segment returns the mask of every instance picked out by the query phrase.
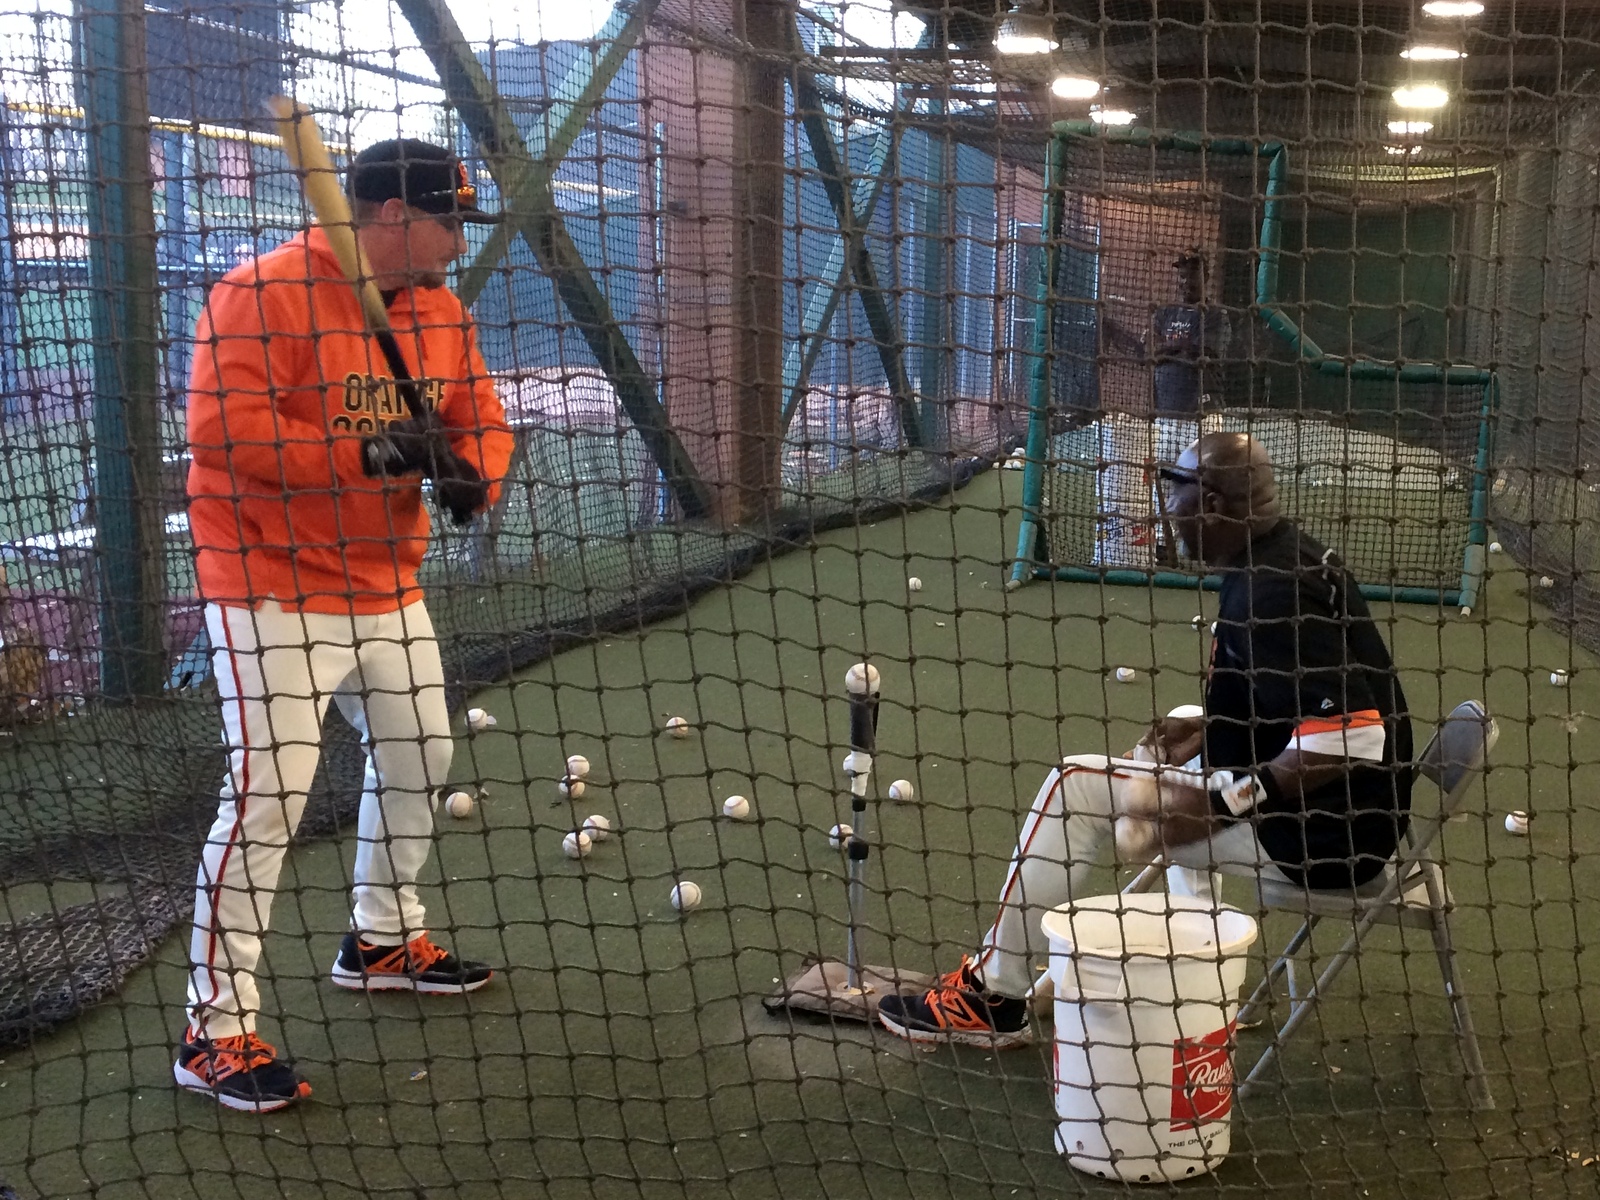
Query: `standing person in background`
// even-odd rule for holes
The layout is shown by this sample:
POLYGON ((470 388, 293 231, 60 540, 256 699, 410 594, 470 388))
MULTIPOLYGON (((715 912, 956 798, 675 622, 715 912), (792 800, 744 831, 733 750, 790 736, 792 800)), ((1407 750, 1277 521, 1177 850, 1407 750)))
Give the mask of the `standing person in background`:
POLYGON ((1103 550, 1098 544, 1096 562, 1145 568, 1175 561, 1177 548, 1166 544, 1159 517, 1156 468, 1170 463, 1201 435, 1220 426, 1212 416, 1221 406, 1217 367, 1232 339, 1232 323, 1223 307, 1209 302, 1209 273, 1203 252, 1192 247, 1173 260, 1180 300, 1155 310, 1148 330, 1138 335, 1109 317, 1104 319, 1105 341, 1115 349, 1150 362, 1152 369, 1152 414, 1148 419, 1128 414, 1111 423, 1102 441, 1100 492, 1103 550))
POLYGON ((188 407, 190 516, 231 764, 198 872, 186 1029, 173 1071, 179 1085, 243 1111, 271 1112, 310 1094, 310 1087, 255 1031, 260 1002, 255 975, 280 870, 318 764, 322 721, 330 700, 360 733, 368 756, 354 867, 354 916, 331 972, 339 987, 457 994, 481 988, 492 976, 488 965, 461 959, 431 941, 414 884, 432 846, 434 791, 445 782, 453 754, 440 652, 417 578, 430 530, 422 483, 455 524, 465 524, 493 501, 513 443, 464 305, 445 287, 449 265, 466 250, 462 223, 497 219, 480 211, 464 166, 443 148, 408 139, 380 142, 357 155, 346 178, 357 234, 425 411, 411 414, 322 229, 313 228, 231 272, 216 285, 199 320, 188 407))

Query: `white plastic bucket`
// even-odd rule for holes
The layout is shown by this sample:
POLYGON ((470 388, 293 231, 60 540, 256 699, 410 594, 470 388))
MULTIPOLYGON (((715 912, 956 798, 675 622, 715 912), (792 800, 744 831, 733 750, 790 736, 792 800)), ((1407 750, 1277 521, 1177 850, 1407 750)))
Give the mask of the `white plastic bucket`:
POLYGON ((1090 1174, 1132 1182, 1176 1181, 1209 1172, 1228 1154, 1233 1096, 1232 1043, 1247 950, 1259 934, 1255 919, 1231 907, 1216 908, 1192 897, 1150 893, 1087 898, 1051 911, 1042 920, 1050 945, 1050 976, 1054 989, 1056 1146, 1072 1166, 1090 1174))

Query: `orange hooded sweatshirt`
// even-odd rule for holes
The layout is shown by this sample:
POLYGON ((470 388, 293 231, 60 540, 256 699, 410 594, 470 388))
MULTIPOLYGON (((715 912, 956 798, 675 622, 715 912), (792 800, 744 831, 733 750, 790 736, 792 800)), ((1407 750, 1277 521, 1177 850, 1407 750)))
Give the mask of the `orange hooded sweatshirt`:
MULTIPOLYGON (((359 303, 320 229, 314 228, 230 272, 213 287, 198 323, 188 402, 190 526, 197 550, 199 589, 207 602, 251 606, 273 598, 288 609, 326 613, 391 612, 422 598, 416 577, 431 529, 418 475, 386 480, 366 478, 360 465, 359 442, 380 427, 409 416, 376 341, 366 333, 359 303)), ((514 444, 478 346, 471 316, 448 288, 401 290, 388 306, 392 328, 425 401, 451 428, 453 450, 492 483, 489 504, 496 499, 514 444)))

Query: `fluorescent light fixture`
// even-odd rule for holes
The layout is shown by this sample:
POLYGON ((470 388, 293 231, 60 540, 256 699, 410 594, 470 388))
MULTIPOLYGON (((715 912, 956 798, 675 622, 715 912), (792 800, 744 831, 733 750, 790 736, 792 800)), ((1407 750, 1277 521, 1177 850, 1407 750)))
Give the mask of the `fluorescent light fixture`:
POLYGON ((1450 61, 1467 57, 1462 51, 1449 47, 1430 44, 1419 44, 1401 51, 1401 58, 1413 61, 1450 61))
POLYGON ((1474 17, 1483 14, 1485 5, 1478 0, 1429 0, 1421 6, 1427 15, 1438 17, 1474 17))
POLYGON ((1395 89, 1392 94, 1394 102, 1402 108, 1426 109, 1444 107, 1449 101, 1449 92, 1437 84, 1425 83, 1402 86, 1395 89))
POLYGON ((1000 24, 994 40, 997 51, 1009 55, 1031 55, 1048 54, 1059 46, 1052 19, 1043 12, 1041 0, 1018 0, 1000 24))
POLYGON ((1420 145, 1400 146, 1394 145, 1387 145, 1383 147, 1387 154, 1395 156, 1407 156, 1416 154, 1420 152, 1422 148, 1420 145))
POLYGON ((1091 99, 1099 93, 1100 87, 1098 81, 1086 77, 1067 75, 1059 75, 1051 83, 1051 91, 1058 98, 1066 100, 1082 100, 1091 99))
POLYGON ((1131 125, 1136 119, 1136 113, 1127 110, 1109 109, 1097 106, 1091 108, 1089 115, 1091 121, 1098 125, 1117 126, 1124 126, 1131 125))
POLYGON ((1425 135, 1433 129, 1433 122, 1418 120, 1394 120, 1387 123, 1387 128, 1390 133, 1400 135, 1425 135))

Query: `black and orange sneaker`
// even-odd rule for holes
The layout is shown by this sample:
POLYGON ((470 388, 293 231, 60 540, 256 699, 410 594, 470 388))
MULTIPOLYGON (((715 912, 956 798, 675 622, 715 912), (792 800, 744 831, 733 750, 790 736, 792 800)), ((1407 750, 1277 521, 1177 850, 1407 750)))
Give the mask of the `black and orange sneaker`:
POLYGON ((914 1042, 968 1044, 993 1049, 1006 1049, 1027 1045, 1033 1039, 1026 1000, 987 993, 973 974, 968 958, 957 970, 940 977, 927 992, 884 997, 877 1008, 881 1022, 890 1032, 914 1042))
POLYGON ((274 1047, 252 1033, 234 1037, 210 1039, 198 1036, 191 1027, 186 1033, 174 1066, 174 1078, 181 1088, 210 1096, 225 1107, 240 1111, 262 1113, 273 1112, 311 1095, 311 1086, 297 1075, 290 1064, 278 1058, 274 1047))
POLYGON ((397 946, 374 946, 360 939, 353 932, 346 935, 332 970, 332 981, 339 986, 356 990, 407 990, 428 994, 460 994, 474 991, 488 983, 494 973, 488 964, 458 958, 432 942, 426 934, 420 935, 408 943, 397 946))

